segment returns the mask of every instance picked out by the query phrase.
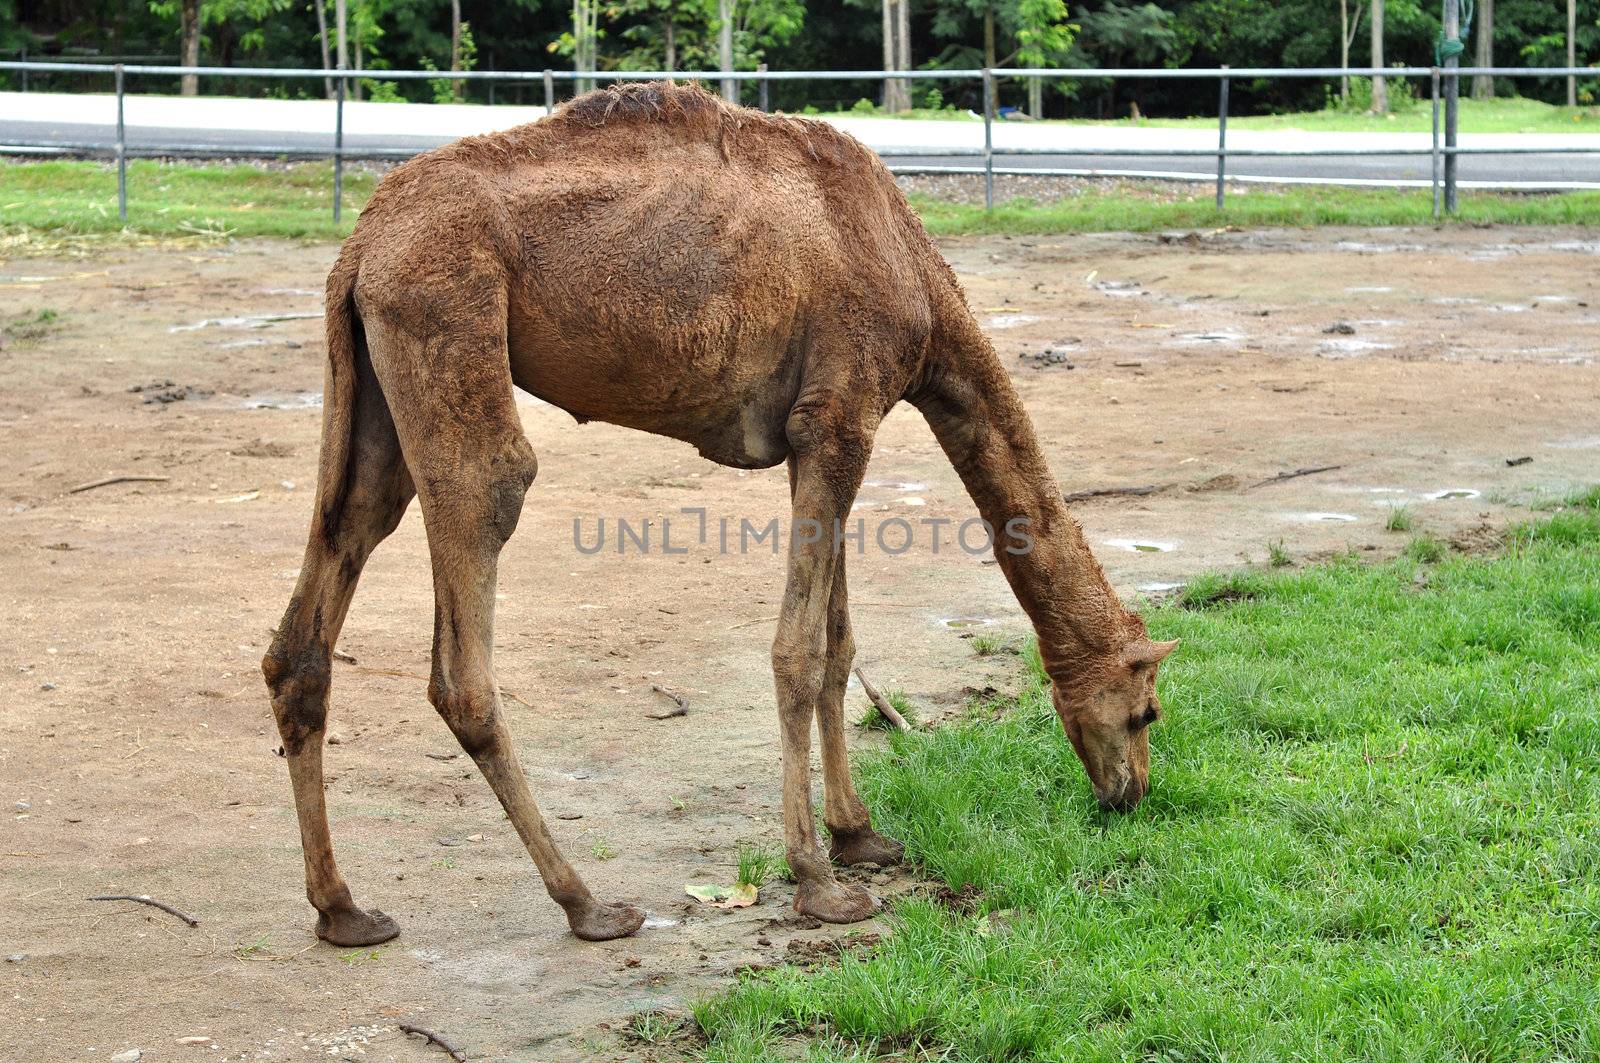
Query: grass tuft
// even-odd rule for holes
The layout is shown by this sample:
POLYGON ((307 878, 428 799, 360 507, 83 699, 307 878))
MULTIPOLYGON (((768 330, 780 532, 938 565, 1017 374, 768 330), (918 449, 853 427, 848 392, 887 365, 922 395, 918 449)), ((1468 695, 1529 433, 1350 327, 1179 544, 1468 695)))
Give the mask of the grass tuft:
POLYGON ((736 884, 740 886, 752 886, 760 890, 773 876, 786 879, 793 877, 783 855, 770 847, 750 842, 740 842, 737 851, 737 871, 736 884))
POLYGON ((1446 545, 1431 535, 1424 533, 1413 538, 1404 551, 1405 556, 1416 562, 1426 564, 1435 564, 1442 560, 1446 553, 1446 545))
POLYGON ((1394 532, 1410 532, 1414 526, 1414 516, 1409 506, 1402 504, 1390 508, 1385 523, 1386 530, 1394 532))
MULTIPOLYGON (((916 712, 908 698, 903 692, 895 690, 887 690, 882 692, 890 703, 911 726, 915 727, 918 721, 916 712)), ((864 714, 857 722, 859 728, 894 731, 898 730, 879 711, 875 705, 869 703, 864 714)))
POLYGON ((1292 565, 1293 561, 1282 540, 1268 542, 1268 563, 1273 568, 1283 568, 1292 565))
POLYGON ((710 1060, 918 1058, 959 1060, 1582 1059, 1600 1057, 1600 781, 1600 544, 1600 493, 1584 493, 1566 510, 1518 530, 1506 552, 1487 558, 1443 553, 1419 590, 1412 560, 1370 566, 1349 562, 1194 581, 1178 604, 1146 614, 1153 637, 1184 639, 1160 673, 1166 716, 1152 735, 1152 793, 1133 814, 1101 814, 1036 671, 1009 713, 906 736, 860 763, 860 786, 878 827, 908 843, 908 853, 959 894, 979 898, 977 911, 957 910, 929 896, 901 900, 883 941, 824 966, 763 971, 695 1009, 710 1060))

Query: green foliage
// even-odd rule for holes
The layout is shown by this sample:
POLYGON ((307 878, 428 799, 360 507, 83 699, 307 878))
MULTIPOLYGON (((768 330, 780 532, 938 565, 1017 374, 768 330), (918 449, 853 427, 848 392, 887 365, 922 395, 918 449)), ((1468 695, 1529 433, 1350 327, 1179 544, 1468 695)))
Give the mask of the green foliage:
POLYGON ((1600 901, 1600 700, 1600 512, 1576 507, 1529 529, 1521 547, 1496 558, 1446 558, 1419 588, 1413 563, 1338 564, 1244 577, 1254 596, 1212 609, 1159 608, 1146 616, 1155 637, 1184 639, 1160 675, 1166 716, 1152 735, 1152 793, 1133 814, 1101 814, 1040 683, 1027 688, 1008 713, 898 738, 890 751, 864 757, 859 782, 879 828, 900 839, 933 876, 980 899, 976 914, 923 896, 901 900, 878 947, 817 968, 764 971, 695 1009, 708 1059, 1191 1060, 1578 1060, 1600 1055, 1597 913, 1600 901))
POLYGON ((1402 532, 1411 531, 1414 525, 1414 516, 1408 505, 1401 504, 1390 508, 1386 518, 1385 527, 1387 531, 1402 532))

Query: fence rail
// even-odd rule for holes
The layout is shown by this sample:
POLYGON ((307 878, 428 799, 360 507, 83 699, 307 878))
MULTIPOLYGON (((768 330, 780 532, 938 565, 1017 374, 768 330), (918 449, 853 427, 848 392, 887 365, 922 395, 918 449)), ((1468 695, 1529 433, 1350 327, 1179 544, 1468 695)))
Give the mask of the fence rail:
POLYGON ((1600 76, 1597 67, 1459 67, 1453 58, 1435 67, 1335 68, 1027 68, 890 71, 655 71, 424 71, 176 66, 81 62, 0 61, 0 71, 111 75, 116 98, 116 138, 113 142, 29 140, 0 144, 0 153, 26 156, 91 155, 116 159, 119 219, 127 221, 127 159, 135 157, 271 157, 332 158, 334 173, 333 220, 341 220, 344 160, 408 158, 426 149, 345 146, 345 102, 350 79, 473 81, 543 83, 546 114, 556 107, 555 83, 675 80, 759 84, 761 109, 766 109, 766 85, 773 81, 854 80, 980 81, 983 95, 983 145, 967 148, 879 149, 881 158, 982 158, 982 167, 889 164, 891 171, 906 173, 982 173, 985 177, 985 204, 993 209, 995 173, 1062 177, 1078 171, 1055 168, 995 167, 995 157, 1045 156, 1214 158, 1217 209, 1225 209, 1228 158, 1384 157, 1431 157, 1434 216, 1456 212, 1458 204, 1457 160, 1466 155, 1600 155, 1600 147, 1464 147, 1457 144, 1456 101, 1460 78, 1482 75, 1509 78, 1600 76), (995 147, 993 134, 997 80, 1017 78, 1063 80, 1153 79, 1213 80, 1219 84, 1216 148, 1170 148, 995 147), (1349 77, 1428 78, 1432 108, 1432 142, 1429 148, 1345 148, 1261 149, 1231 148, 1227 143, 1230 86, 1234 80, 1345 78, 1349 77), (184 76, 282 79, 324 79, 335 84, 335 122, 327 150, 272 144, 225 145, 186 143, 129 146, 124 115, 127 78, 184 76))

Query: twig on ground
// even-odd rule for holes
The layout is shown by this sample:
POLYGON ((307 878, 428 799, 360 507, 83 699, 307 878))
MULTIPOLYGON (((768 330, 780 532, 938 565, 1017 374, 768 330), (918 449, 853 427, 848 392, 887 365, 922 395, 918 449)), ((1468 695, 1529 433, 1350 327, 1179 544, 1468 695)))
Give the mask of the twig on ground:
POLYGON ((180 919, 192 927, 199 927, 199 920, 164 902, 153 899, 147 895, 97 895, 86 898, 91 901, 126 901, 144 904, 160 909, 180 919))
POLYGON ((890 702, 865 676, 859 667, 854 669, 854 673, 862 685, 863 690, 880 714, 898 729, 905 732, 911 731, 912 727, 890 702))
POLYGON ((403 1033, 422 1037, 426 1041, 437 1046, 459 1063, 466 1063, 467 1057, 462 1051, 440 1035, 430 1029, 407 1023, 400 1023, 397 1028, 403 1033))
POLYGON ((116 484, 132 482, 169 482, 171 477, 163 475, 115 475, 78 485, 69 489, 67 494, 74 494, 116 484))
POLYGON ((1272 477, 1250 485, 1246 490, 1252 490, 1257 488, 1301 477, 1344 468, 1339 464, 1301 468, 1291 471, 1281 472, 1272 477))
POLYGON ((674 704, 674 708, 657 713, 647 713, 645 717, 655 720, 663 720, 687 715, 689 710, 689 702, 679 695, 657 684, 652 684, 651 690, 671 700, 674 704))
POLYGON ((358 663, 357 658, 350 654, 335 648, 332 652, 332 657, 337 660, 353 665, 358 663))
POLYGON ((1069 503, 1103 497, 1118 496, 1144 496, 1157 493, 1164 489, 1161 485, 1144 485, 1142 486, 1114 487, 1097 488, 1068 493, 1063 496, 1064 500, 1069 503))

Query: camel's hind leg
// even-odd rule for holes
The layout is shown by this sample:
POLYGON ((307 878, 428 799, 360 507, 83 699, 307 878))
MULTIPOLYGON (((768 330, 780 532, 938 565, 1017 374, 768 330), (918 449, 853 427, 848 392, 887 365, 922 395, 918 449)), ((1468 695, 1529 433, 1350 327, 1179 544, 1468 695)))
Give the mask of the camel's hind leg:
POLYGON ((296 589, 263 664, 291 778, 302 839, 308 899, 319 913, 316 934, 332 943, 347 946, 376 944, 398 935, 398 925, 381 911, 358 908, 334 860, 325 804, 322 763, 333 650, 363 565, 373 549, 397 526, 414 492, 390 416, 369 364, 362 357, 357 364, 357 390, 351 419, 348 464, 337 474, 343 477, 342 497, 324 509, 324 492, 340 490, 326 482, 319 488, 318 506, 296 589))
POLYGON ((816 708, 825 784, 824 821, 830 836, 829 857, 845 866, 868 863, 887 867, 901 862, 904 850, 901 844, 874 831, 868 810, 856 791, 850 775, 843 704, 855 651, 849 616, 845 551, 838 551, 827 615, 827 657, 816 708))
POLYGON ((432 559, 435 597, 435 625, 429 698, 490 784, 537 865, 550 896, 565 910, 571 930, 581 939, 604 940, 633 934, 645 916, 637 907, 599 903, 556 846, 535 803, 506 728, 491 658, 497 558, 518 522, 526 491, 538 467, 516 411, 504 334, 494 329, 505 320, 504 307, 470 312, 412 306, 396 314, 393 325, 382 311, 366 316, 375 366, 395 414, 401 444, 418 488, 432 559), (424 323, 432 334, 424 339, 399 323, 424 323))

